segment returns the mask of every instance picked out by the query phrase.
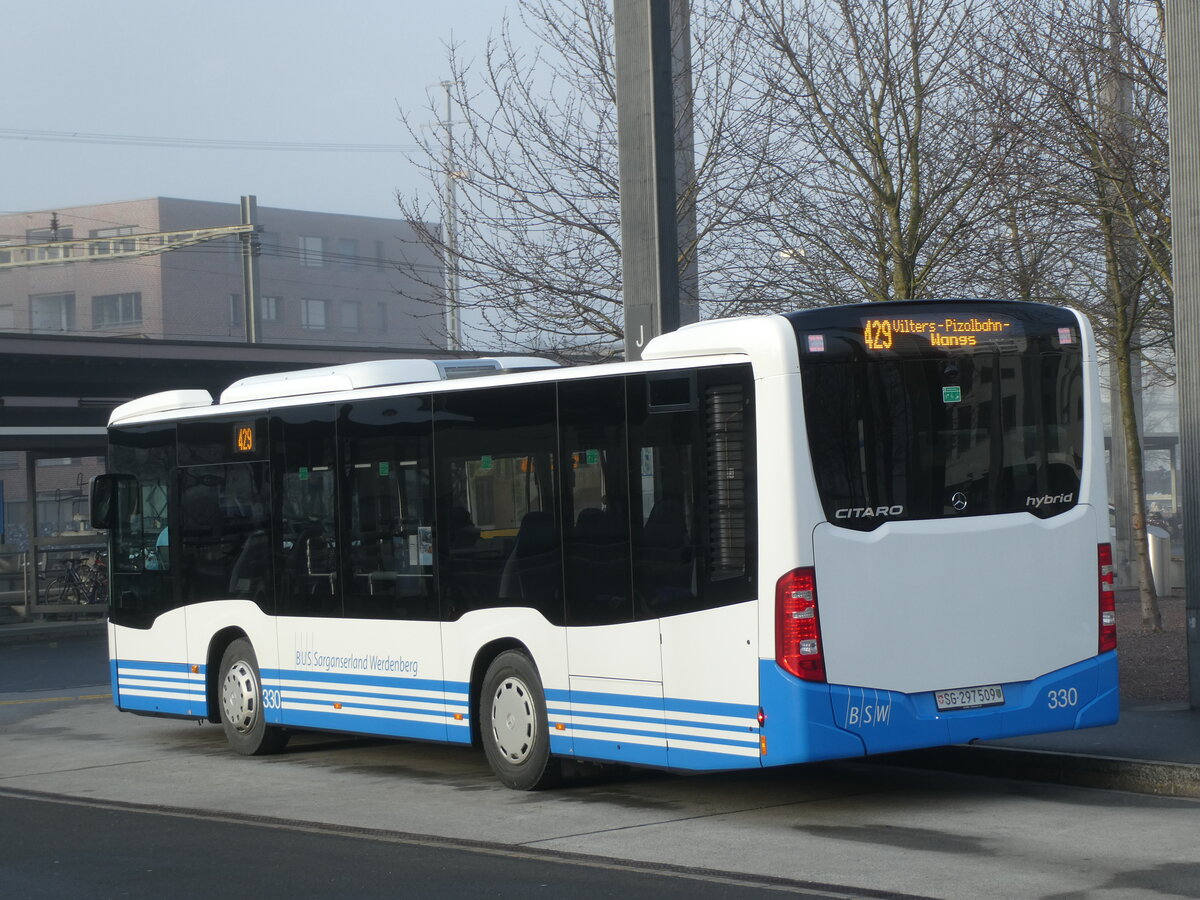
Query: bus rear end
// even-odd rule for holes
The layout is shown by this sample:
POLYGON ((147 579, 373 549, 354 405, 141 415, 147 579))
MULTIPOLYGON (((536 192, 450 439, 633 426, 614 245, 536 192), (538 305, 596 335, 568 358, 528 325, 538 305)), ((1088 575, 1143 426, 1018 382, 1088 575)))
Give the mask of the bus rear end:
POLYGON ((776 660, 763 671, 764 714, 790 709, 809 723, 806 734, 789 735, 766 726, 784 756, 808 758, 879 752, 1110 724, 1118 714, 1113 594, 1094 344, 1086 320, 1069 310, 1027 303, 942 301, 893 303, 815 310, 788 315, 798 346, 803 427, 820 509, 798 511, 797 538, 812 564, 775 576, 776 660))

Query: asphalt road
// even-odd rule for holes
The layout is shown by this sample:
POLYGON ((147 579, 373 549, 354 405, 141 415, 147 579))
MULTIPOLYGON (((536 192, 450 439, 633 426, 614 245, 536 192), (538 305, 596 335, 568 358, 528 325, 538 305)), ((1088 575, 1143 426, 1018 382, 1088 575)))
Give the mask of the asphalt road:
POLYGON ((56 690, 107 683, 109 679, 106 639, 102 636, 70 637, 60 640, 33 641, 0 645, 0 692, 22 692, 56 690))
POLYGON ((135 900, 209 898, 222 894, 263 898, 326 897, 383 898, 537 898, 686 900, 762 897, 765 892, 827 898, 862 896, 842 891, 714 873, 658 870, 617 860, 587 860, 501 848, 456 847, 449 842, 343 829, 327 829, 284 822, 250 822, 178 811, 128 809, 103 803, 6 795, 0 792, 0 840, 1 894, 9 900, 128 898, 135 900))
MULTIPOLYGON (((207 896, 243 888, 261 896, 524 896, 541 892, 590 896, 736 896, 739 890, 792 892, 820 896, 1156 898, 1200 896, 1200 802, 855 763, 840 763, 697 777, 615 771, 586 779, 560 791, 530 794, 502 789, 477 750, 319 735, 299 736, 281 756, 251 760, 231 753, 218 726, 122 715, 113 710, 107 685, 86 684, 87 662, 55 676, 58 647, 11 654, 0 646, 0 674, 19 674, 26 689, 0 684, 0 896, 163 896, 207 896)), ((96 643, 76 646, 74 652, 94 657, 96 643)))

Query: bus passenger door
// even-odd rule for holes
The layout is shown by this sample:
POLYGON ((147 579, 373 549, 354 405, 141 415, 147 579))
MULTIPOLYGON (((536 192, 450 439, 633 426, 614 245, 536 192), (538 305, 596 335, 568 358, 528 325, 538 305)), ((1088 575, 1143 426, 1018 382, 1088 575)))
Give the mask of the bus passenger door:
POLYGON ((613 377, 563 382, 558 385, 563 471, 563 525, 564 573, 572 751, 576 756, 665 766, 667 749, 664 729, 659 624, 656 617, 635 615, 631 575, 630 488, 633 480, 625 434, 625 378, 613 377))
POLYGON ((111 590, 110 618, 113 625, 109 651, 115 706, 124 710, 197 717, 207 714, 203 681, 192 674, 187 651, 185 611, 175 585, 168 544, 168 457, 171 446, 157 459, 142 447, 131 465, 120 457, 123 447, 113 455, 140 475, 139 479, 119 475, 110 477, 124 481, 117 500, 109 563, 111 590))

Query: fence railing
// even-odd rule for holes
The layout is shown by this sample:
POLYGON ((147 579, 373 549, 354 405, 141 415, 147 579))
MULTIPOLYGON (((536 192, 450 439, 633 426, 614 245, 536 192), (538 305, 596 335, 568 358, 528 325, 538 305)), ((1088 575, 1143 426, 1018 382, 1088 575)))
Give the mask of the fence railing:
POLYGON ((107 562, 105 546, 96 534, 39 538, 34 541, 32 549, 7 551, 0 547, 0 605, 6 606, 25 617, 69 616, 76 617, 101 617, 107 614, 107 562))

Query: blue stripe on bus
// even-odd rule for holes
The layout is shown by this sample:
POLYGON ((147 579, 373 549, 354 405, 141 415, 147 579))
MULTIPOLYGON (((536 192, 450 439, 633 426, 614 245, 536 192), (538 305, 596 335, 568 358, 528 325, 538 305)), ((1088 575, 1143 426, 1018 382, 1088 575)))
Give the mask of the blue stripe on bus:
POLYGON ((360 715, 348 710, 332 711, 318 711, 285 709, 285 724, 294 727, 398 738, 404 738, 453 743, 470 743, 470 728, 463 725, 450 727, 445 723, 434 723, 420 722, 404 719, 392 719, 360 715))
POLYGON ((437 679, 424 679, 401 676, 384 676, 322 671, 282 669, 261 669, 261 675, 264 680, 285 680, 323 682, 342 684, 384 687, 403 687, 411 690, 446 691, 467 691, 468 685, 464 682, 448 682, 437 679))
POLYGON ((156 685, 169 686, 167 685, 189 684, 193 683, 190 679, 183 677, 164 677, 147 675, 136 669, 131 669, 121 666, 118 671, 118 677, 122 679, 134 679, 156 685))
POLYGON ((752 719, 757 716, 758 709, 757 705, 680 698, 609 693, 590 691, 572 691, 557 689, 544 691, 548 702, 568 702, 592 705, 629 707, 659 711, 752 719))
POLYGON ((423 696, 398 688, 386 693, 378 691, 355 689, 365 687, 356 685, 345 685, 333 687, 323 686, 317 683, 301 687, 293 684, 284 685, 282 680, 276 683, 284 695, 290 697, 295 696, 297 692, 338 699, 347 698, 366 700, 437 704, 449 703, 461 707, 466 705, 466 700, 455 700, 454 695, 444 696, 441 691, 433 692, 437 696, 423 696))
POLYGON ((716 701, 682 699, 666 697, 664 703, 668 714, 672 712, 692 713, 733 718, 756 719, 758 711, 758 705, 739 704, 716 701))
MULTIPOLYGON (((443 709, 424 709, 416 707, 365 702, 353 698, 353 700, 338 700, 341 710, 352 710, 385 712, 401 718, 413 716, 439 717, 443 719, 453 721, 454 712, 443 709)), ((330 701, 323 701, 305 697, 299 697, 289 693, 285 689, 280 697, 286 711, 297 704, 334 706, 330 701)))
POLYGON ((190 673, 191 666, 186 663, 160 662, 154 661, 118 659, 117 662, 122 669, 129 670, 164 672, 170 672, 184 674, 190 673))

